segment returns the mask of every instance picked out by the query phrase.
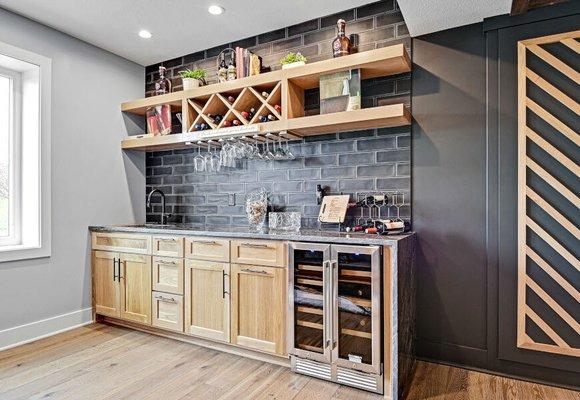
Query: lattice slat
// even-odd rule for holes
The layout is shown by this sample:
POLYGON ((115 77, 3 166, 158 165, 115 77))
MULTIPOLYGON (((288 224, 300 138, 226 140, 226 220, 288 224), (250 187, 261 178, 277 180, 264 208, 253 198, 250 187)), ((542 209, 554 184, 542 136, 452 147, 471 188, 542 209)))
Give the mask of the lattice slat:
POLYGON ((570 356, 580 357, 580 349, 573 345, 580 342, 580 324, 577 318, 580 308, 580 281, 565 279, 580 272, 580 263, 575 252, 580 246, 580 230, 569 213, 580 210, 580 199, 575 190, 580 184, 580 161, 574 157, 579 152, 561 146, 580 146, 580 136, 576 130, 578 125, 568 126, 559 116, 566 109, 550 108, 543 97, 531 98, 527 92, 527 81, 531 82, 576 115, 580 115, 580 104, 568 94, 568 88, 560 85, 558 89, 552 82, 554 73, 564 74, 570 81, 571 94, 578 89, 571 86, 580 84, 580 73, 574 65, 580 65, 580 58, 575 62, 572 56, 580 54, 579 31, 523 40, 518 43, 518 272, 517 345, 521 348, 570 356), (527 120, 529 111, 536 115, 570 141, 553 140, 553 132, 541 132, 541 128, 531 129, 527 120), (535 309, 528 303, 527 294, 529 289, 536 295, 573 330, 572 334, 561 322, 555 321, 551 312, 535 309), (554 281, 547 285, 528 274, 528 266, 532 261, 554 281), (527 65, 528 54, 534 54, 558 72, 548 69, 540 73, 527 65), (550 190, 539 193, 534 190, 535 180, 530 183, 527 179, 530 170, 549 186, 550 190), (561 59, 545 44, 560 43, 570 52, 565 61, 561 59), (529 154, 529 143, 534 143, 550 156, 544 160, 534 159, 529 154), (564 169, 572 172, 574 182, 562 181, 551 173, 555 168, 564 169), (549 339, 538 337, 526 330, 526 319, 531 320, 549 339), (527 207, 532 202, 552 218, 544 222, 531 215, 536 209, 527 207), (553 257, 547 256, 541 251, 553 251, 566 260, 556 265, 553 257), (530 241, 530 235, 540 238, 548 247, 534 248, 535 240, 530 241), (568 295, 577 303, 573 305, 562 297, 568 295), (559 229, 564 229, 566 240, 558 236, 559 229), (563 290, 551 292, 554 282, 563 290), (562 197, 571 203, 573 207, 562 203, 562 197))

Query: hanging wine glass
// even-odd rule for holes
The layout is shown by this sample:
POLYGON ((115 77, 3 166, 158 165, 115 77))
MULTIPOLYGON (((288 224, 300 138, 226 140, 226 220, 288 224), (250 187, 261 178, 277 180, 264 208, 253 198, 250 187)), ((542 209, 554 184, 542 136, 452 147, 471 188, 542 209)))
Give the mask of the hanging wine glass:
POLYGON ((203 155, 201 155, 201 146, 203 142, 199 141, 197 143, 198 147, 198 151, 196 156, 194 158, 194 170, 197 172, 203 172, 205 169, 205 160, 203 155))

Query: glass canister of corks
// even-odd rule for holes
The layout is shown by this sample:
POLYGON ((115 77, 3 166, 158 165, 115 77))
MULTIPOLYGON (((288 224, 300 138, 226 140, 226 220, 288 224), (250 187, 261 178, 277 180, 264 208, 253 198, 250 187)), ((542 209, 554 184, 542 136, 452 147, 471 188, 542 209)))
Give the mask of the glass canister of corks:
POLYGON ((263 230, 265 226, 268 204, 268 192, 263 188, 259 190, 248 195, 246 201, 246 212, 250 229, 253 230, 263 230))

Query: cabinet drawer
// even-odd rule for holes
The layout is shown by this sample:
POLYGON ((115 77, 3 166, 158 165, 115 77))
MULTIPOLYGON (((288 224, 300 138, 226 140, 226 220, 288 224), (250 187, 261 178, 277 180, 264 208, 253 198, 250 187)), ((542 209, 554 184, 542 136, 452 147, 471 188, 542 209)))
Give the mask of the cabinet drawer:
POLYGON ((176 257, 180 258, 183 257, 184 249, 184 241, 182 237, 152 235, 152 254, 158 256, 172 257, 176 257))
POLYGON ((232 240, 231 245, 231 263, 247 264, 282 267, 286 266, 285 247, 284 242, 273 241, 239 240, 232 240))
POLYGON ((230 262, 230 241, 224 239, 187 237, 185 240, 185 257, 189 258, 212 261, 225 262, 230 262))
POLYGON ((108 233, 92 232, 92 247, 94 250, 115 251, 126 253, 151 254, 151 238, 149 235, 145 235, 125 233, 108 233))
POLYGON ((175 331, 182 332, 184 328, 183 319, 183 296, 173 294, 169 294, 157 292, 153 292, 152 297, 152 325, 158 327, 175 331))
POLYGON ((183 293, 184 271, 184 263, 183 259, 164 257, 153 257, 152 286, 154 291, 158 291, 163 292, 182 295, 183 293))

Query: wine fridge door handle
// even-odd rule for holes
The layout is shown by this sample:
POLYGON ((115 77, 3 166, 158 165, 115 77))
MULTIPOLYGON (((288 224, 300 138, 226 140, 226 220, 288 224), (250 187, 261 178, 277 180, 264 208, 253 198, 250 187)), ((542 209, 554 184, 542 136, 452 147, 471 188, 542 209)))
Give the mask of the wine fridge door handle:
POLYGON ((324 301, 323 308, 324 310, 326 323, 324 327, 324 338, 325 348, 329 347, 332 341, 331 322, 332 318, 331 305, 331 287, 330 285, 331 281, 330 277, 331 277, 330 261, 324 261, 324 267, 326 279, 325 286, 323 286, 324 294, 324 301))
POLYGON ((338 262, 335 260, 331 260, 330 265, 330 276, 331 288, 332 308, 331 306, 332 314, 331 323, 332 347, 333 351, 337 345, 337 337, 335 337, 335 333, 338 334, 338 330, 335 327, 335 318, 338 319, 339 311, 338 302, 339 304, 338 293, 338 262), (334 309, 335 303, 336 305, 336 309, 334 309))

